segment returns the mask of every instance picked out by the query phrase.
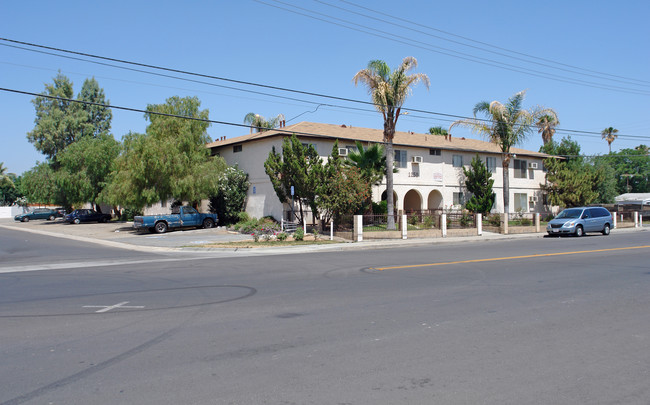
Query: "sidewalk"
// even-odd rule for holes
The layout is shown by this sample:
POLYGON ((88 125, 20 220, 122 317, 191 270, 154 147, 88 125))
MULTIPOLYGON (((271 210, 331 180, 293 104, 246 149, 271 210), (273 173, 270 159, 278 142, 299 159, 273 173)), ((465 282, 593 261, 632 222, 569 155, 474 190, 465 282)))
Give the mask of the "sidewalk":
MULTIPOLYGON (((212 229, 193 229, 174 231, 162 234, 139 233, 134 231, 130 222, 93 223, 74 225, 68 224, 60 220, 52 221, 43 221, 17 222, 12 219, 0 219, 0 228, 25 231, 58 238, 62 238, 114 247, 147 252, 170 252, 221 253, 229 256, 301 253, 309 252, 378 249, 437 244, 472 242, 511 239, 525 239, 543 238, 547 232, 505 235, 484 231, 482 235, 439 238, 385 239, 365 240, 361 242, 353 242, 347 241, 333 244, 307 245, 286 247, 252 248, 207 248, 199 246, 214 243, 226 243, 236 241, 251 240, 251 236, 227 231, 223 226, 212 229)), ((613 231, 615 232, 646 231, 642 228, 624 228, 613 231)))

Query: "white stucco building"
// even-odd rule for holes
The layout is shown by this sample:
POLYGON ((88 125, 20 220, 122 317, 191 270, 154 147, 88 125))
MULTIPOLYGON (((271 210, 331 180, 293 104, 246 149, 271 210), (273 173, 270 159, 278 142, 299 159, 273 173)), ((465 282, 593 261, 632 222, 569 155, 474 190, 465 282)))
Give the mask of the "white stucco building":
MULTIPOLYGON (((459 207, 467 196, 462 167, 468 167, 477 153, 493 174, 495 192, 497 197, 493 212, 503 212, 502 156, 496 144, 478 140, 417 133, 396 132, 394 139, 395 161, 399 170, 394 176, 395 205, 398 210, 413 211, 459 207)), ((302 122, 283 128, 226 139, 221 139, 207 145, 213 154, 223 157, 229 165, 236 165, 249 174, 250 185, 246 210, 253 217, 271 215, 279 220, 287 209, 280 202, 264 169, 264 163, 272 147, 281 153, 283 138, 294 133, 304 144, 313 144, 320 156, 324 158, 330 155, 335 139, 341 149, 356 149, 355 141, 360 141, 366 146, 373 143, 383 143, 383 130, 317 123, 302 122)), ((516 148, 511 148, 512 157, 509 170, 510 202, 509 212, 547 212, 540 184, 544 183, 543 159, 549 155, 516 148)), ((385 189, 385 182, 373 188, 373 201, 380 201, 385 189)))

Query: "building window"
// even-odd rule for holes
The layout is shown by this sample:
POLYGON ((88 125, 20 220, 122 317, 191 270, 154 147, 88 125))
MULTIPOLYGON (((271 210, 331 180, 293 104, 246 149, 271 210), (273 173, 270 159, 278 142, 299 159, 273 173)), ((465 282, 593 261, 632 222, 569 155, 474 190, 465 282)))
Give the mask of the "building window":
POLYGON ((526 193, 515 193, 514 196, 514 208, 516 212, 527 212, 528 202, 528 197, 526 193))
POLYGON ((496 157, 486 157, 486 167, 488 171, 492 173, 496 173, 496 157))
POLYGON ((233 148, 233 153, 235 153, 242 152, 243 148, 244 147, 240 144, 241 145, 234 145, 233 148))
POLYGON ((441 149, 435 148, 430 148, 429 151, 430 155, 437 156, 441 156, 441 149))
POLYGON ((457 167, 458 168, 463 167, 463 159, 462 155, 452 155, 452 163, 453 167, 457 167))
POLYGON ((454 192, 453 195, 453 205, 463 205, 464 203, 464 196, 462 192, 454 192))
POLYGON ((514 159, 514 177, 517 178, 523 178, 523 179, 527 178, 527 162, 526 160, 514 159))
POLYGON ((405 150, 395 150, 394 157, 394 163, 396 167, 401 168, 406 168, 407 166, 407 154, 405 150))

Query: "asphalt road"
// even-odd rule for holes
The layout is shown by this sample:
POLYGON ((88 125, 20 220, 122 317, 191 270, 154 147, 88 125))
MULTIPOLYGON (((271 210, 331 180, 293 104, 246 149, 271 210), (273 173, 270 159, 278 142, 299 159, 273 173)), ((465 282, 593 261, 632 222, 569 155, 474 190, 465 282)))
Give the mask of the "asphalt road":
POLYGON ((546 238, 448 244, 386 249, 232 258, 134 252, 0 229, 0 404, 536 404, 650 404, 650 239, 645 232, 574 238, 546 238))

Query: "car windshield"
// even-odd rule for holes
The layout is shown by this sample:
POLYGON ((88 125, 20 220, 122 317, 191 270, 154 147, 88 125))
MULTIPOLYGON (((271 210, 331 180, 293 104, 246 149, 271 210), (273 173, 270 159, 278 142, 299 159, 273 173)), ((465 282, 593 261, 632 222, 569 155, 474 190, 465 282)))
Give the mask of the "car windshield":
POLYGON ((581 209, 566 209, 561 212, 556 218, 557 219, 570 219, 579 218, 583 210, 581 209))

